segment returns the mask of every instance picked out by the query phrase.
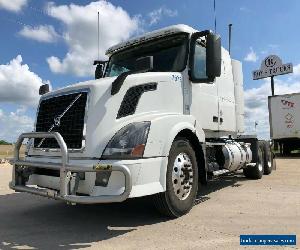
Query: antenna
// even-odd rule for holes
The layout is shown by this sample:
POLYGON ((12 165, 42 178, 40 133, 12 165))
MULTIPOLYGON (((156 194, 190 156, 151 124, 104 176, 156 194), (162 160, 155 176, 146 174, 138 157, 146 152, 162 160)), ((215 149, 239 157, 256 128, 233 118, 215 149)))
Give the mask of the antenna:
POLYGON ((100 56, 99 47, 100 40, 99 37, 100 39, 99 25, 99 10, 98 13, 98 24, 97 22, 98 25, 97 30, 98 28, 97 32, 98 30, 98 60, 100 60, 100 56))
POLYGON ((228 25, 229 31, 229 56, 231 53, 231 40, 232 28, 232 24, 230 24, 228 25))
POLYGON ((214 31, 216 35, 217 20, 216 19, 216 0, 214 0, 214 31))
POLYGON ((98 10, 98 14, 97 33, 97 39, 98 44, 97 45, 98 51, 98 56, 97 60, 94 61, 93 65, 96 65, 95 74, 95 79, 99 79, 103 77, 104 73, 105 65, 106 65, 106 61, 100 61, 100 36, 99 19, 99 12, 98 10))

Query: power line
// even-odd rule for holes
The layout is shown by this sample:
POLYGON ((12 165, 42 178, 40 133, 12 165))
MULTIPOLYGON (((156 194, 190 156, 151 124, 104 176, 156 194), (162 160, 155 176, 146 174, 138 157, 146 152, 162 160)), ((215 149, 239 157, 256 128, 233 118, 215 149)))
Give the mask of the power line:
POLYGON ((42 9, 30 6, 28 6, 26 7, 34 11, 44 15, 49 16, 50 14, 49 10, 47 9, 42 9))
MULTIPOLYGON (((23 22, 19 20, 13 18, 2 16, 4 15, 0 15, 0 19, 11 22, 12 23, 14 23, 25 27, 29 27, 33 28, 34 26, 23 22)), ((42 9, 28 5, 27 4, 27 8, 36 12, 40 14, 42 14, 48 17, 50 16, 50 11, 49 13, 48 9, 42 9)))
POLYGON ((13 23, 26 27, 34 28, 35 27, 29 24, 27 24, 21 21, 14 19, 5 17, 2 15, 1 14, 0 19, 11 22, 12 23, 13 23))

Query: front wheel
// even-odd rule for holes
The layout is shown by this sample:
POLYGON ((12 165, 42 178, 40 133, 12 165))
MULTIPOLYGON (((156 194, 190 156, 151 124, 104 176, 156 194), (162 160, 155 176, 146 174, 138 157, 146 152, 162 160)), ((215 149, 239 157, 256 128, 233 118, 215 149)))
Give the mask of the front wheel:
POLYGON ((159 212, 170 217, 176 218, 181 216, 185 214, 190 211, 194 204, 198 188, 198 168, 195 153, 193 149, 188 140, 183 138, 179 138, 174 141, 172 145, 169 153, 167 170, 166 177, 166 190, 165 192, 154 195, 154 203, 159 212))

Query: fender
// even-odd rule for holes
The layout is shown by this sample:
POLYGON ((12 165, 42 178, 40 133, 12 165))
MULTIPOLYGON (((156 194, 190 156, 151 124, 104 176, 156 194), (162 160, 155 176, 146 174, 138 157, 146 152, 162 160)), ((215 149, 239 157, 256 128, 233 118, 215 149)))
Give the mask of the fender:
POLYGON ((145 150, 144 157, 152 157, 156 156, 165 158, 160 167, 160 176, 159 181, 165 191, 166 187, 166 173, 168 161, 168 157, 171 146, 175 138, 181 131, 185 130, 189 130, 193 132, 197 137, 200 143, 205 141, 205 137, 204 132, 199 124, 197 124, 196 120, 193 116, 189 115, 173 114, 161 116, 155 119, 151 120, 151 127, 148 136, 147 144, 145 150))
POLYGON ((185 129, 191 130, 197 137, 200 142, 205 142, 205 135, 200 125, 196 120, 194 116, 190 115, 174 114, 170 114, 161 116, 151 120, 151 127, 148 135, 148 139, 144 154, 144 157, 168 157, 171 146, 175 138, 179 132, 185 129))

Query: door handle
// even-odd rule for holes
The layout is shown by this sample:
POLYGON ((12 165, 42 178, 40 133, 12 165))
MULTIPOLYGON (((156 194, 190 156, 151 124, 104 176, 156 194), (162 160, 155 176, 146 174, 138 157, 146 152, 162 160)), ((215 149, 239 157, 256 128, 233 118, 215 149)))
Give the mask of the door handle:
MULTIPOLYGON (((217 124, 219 117, 215 116, 214 116, 213 117, 213 122, 216 122, 217 124)), ((220 123, 223 123, 223 119, 221 116, 220 121, 220 123)))

